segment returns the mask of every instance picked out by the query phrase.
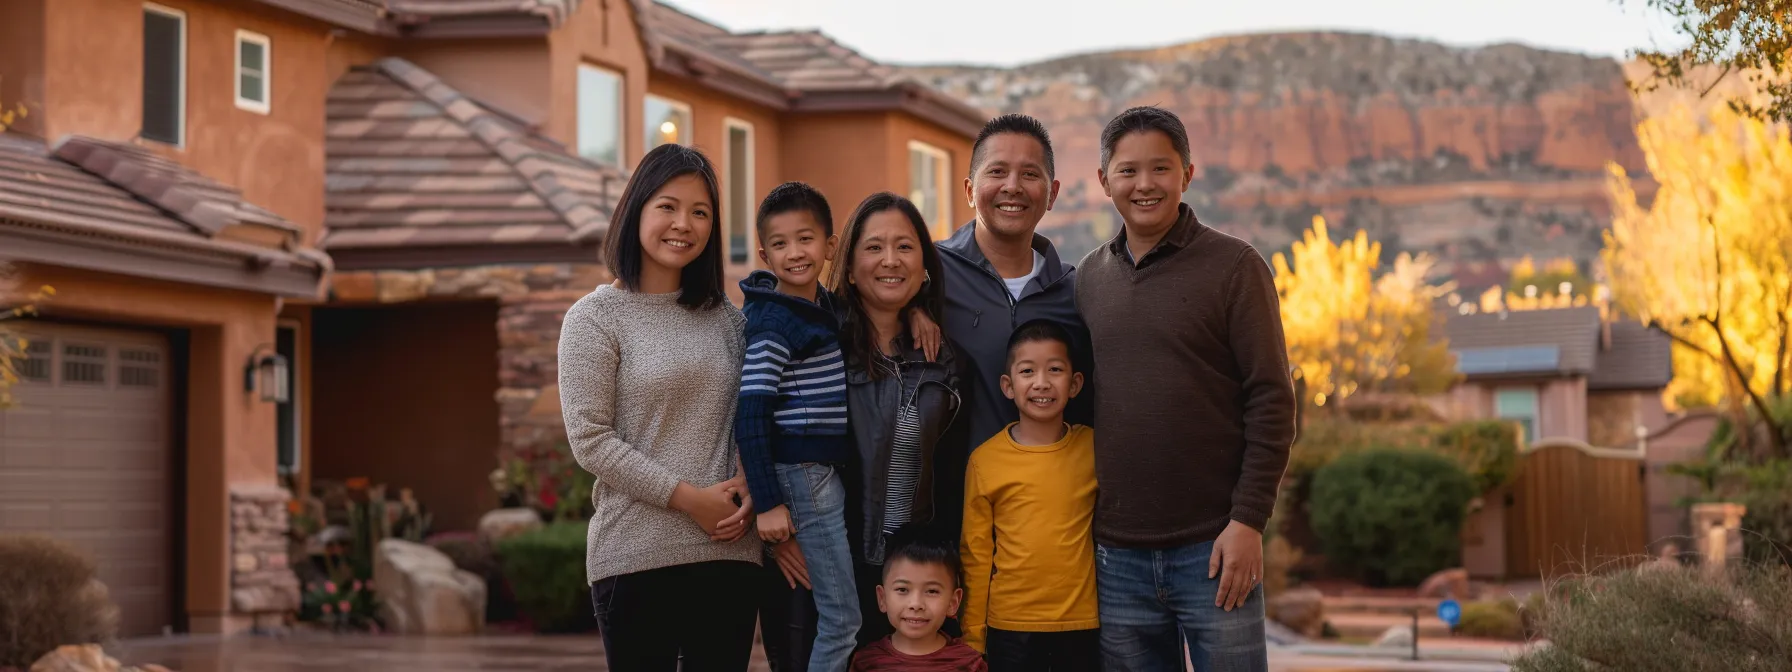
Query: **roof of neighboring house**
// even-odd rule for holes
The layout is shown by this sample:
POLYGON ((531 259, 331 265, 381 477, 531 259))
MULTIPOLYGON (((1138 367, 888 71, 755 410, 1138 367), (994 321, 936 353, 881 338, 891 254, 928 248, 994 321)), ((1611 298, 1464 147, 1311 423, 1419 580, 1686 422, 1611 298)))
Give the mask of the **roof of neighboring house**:
POLYGON ((560 144, 534 134, 520 122, 459 92, 431 73, 403 59, 388 58, 345 74, 331 89, 327 105, 326 150, 326 236, 321 245, 342 269, 419 267, 514 261, 592 260, 627 179, 619 170, 577 158, 560 144))
POLYGON ((1548 375, 1587 375, 1589 389, 1636 389, 1664 387, 1671 378, 1671 357, 1667 335, 1632 321, 1619 320, 1612 323, 1610 347, 1603 346, 1600 308, 1593 306, 1513 311, 1467 315, 1451 314, 1446 316, 1446 333, 1451 351, 1457 356, 1459 371, 1468 377, 1514 377, 1548 375))
POLYGON ((806 30, 736 33, 655 0, 634 0, 638 27, 647 46, 649 60, 657 68, 728 90, 774 108, 816 112, 869 109, 898 108, 965 135, 975 135, 987 118, 983 112, 894 69, 867 58, 817 30, 806 30))
POLYGON ((375 35, 430 37, 483 37, 543 34, 559 26, 577 10, 581 0, 261 0, 261 2, 344 27, 375 35))
POLYGON ((298 226, 243 199, 240 192, 140 147, 73 135, 51 146, 24 136, 0 132, 0 248, 8 258, 291 296, 314 297, 331 264, 326 256, 302 246, 298 226))

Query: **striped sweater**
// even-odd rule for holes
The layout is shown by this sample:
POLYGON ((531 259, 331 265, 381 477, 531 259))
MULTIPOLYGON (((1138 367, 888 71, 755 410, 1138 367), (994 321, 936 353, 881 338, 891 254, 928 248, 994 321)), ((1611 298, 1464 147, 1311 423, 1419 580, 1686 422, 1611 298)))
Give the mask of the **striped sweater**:
POLYGON ((831 297, 821 288, 816 303, 777 292, 775 275, 757 270, 740 283, 745 296, 746 346, 735 426, 737 443, 756 511, 765 511, 787 502, 776 476, 775 464, 846 463, 853 451, 848 436, 844 362, 831 297))

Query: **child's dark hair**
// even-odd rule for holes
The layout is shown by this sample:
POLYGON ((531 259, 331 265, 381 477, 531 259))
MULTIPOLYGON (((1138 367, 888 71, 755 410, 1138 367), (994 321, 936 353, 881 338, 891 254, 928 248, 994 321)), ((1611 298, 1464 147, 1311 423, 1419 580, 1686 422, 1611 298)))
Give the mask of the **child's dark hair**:
POLYGON ((1007 349, 1007 367, 1012 367, 1016 351, 1021 344, 1033 342, 1057 342, 1064 345, 1068 361, 1071 362, 1071 371, 1075 371, 1076 350, 1069 331, 1057 322, 1043 318, 1037 318, 1024 323, 1015 329, 1008 340, 1007 349))
POLYGON ((696 175, 704 182, 710 206, 712 224, 706 244, 700 256, 682 268, 679 304, 692 309, 709 309, 728 302, 723 286, 723 245, 720 225, 713 216, 719 203, 717 176, 711 163, 699 150, 669 142, 646 153, 626 185, 612 216, 604 247, 604 261, 608 270, 629 291, 639 291, 644 255, 640 241, 640 220, 653 195, 674 179, 687 175, 696 175))
POLYGON ((766 222, 772 216, 789 212, 805 211, 811 214, 819 225, 823 226, 824 236, 833 236, 834 226, 830 208, 825 198, 817 189, 806 183, 798 181, 790 181, 779 185, 770 191, 760 204, 756 216, 756 227, 760 241, 763 242, 766 222))
POLYGON ((1100 135, 1100 166, 1105 171, 1118 143, 1122 138, 1135 133, 1158 132, 1167 137, 1183 165, 1188 165, 1192 159, 1186 127, 1178 116, 1168 110, 1153 106, 1139 106, 1127 109, 1109 121, 1100 135))
POLYGON ((927 524, 911 523, 900 528, 887 539, 884 566, 886 572, 899 559, 918 564, 942 565, 947 568, 954 582, 953 588, 962 588, 965 584, 963 568, 956 539, 952 538, 941 528, 927 524))

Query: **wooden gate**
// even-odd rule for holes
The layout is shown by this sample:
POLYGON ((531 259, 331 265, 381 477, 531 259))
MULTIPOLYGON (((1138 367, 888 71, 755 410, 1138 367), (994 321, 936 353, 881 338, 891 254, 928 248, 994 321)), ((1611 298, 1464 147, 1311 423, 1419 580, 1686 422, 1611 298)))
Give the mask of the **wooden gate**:
POLYGON ((1521 459, 1507 518, 1507 570, 1515 577, 1548 577, 1640 562, 1648 544, 1643 459, 1639 452, 1595 448, 1579 442, 1545 442, 1526 452, 1521 459))

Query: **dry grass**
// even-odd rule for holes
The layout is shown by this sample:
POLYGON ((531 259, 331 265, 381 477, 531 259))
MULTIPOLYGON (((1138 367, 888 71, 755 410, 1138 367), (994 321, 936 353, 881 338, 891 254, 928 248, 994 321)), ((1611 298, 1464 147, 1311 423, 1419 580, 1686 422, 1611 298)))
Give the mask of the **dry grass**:
POLYGON ((39 658, 61 645, 103 643, 115 637, 119 611, 110 601, 105 587, 95 579, 95 566, 91 559, 58 541, 38 536, 0 535, 0 667, 27 668, 39 658))
POLYGON ((1551 582, 1536 618, 1551 646, 1536 648, 1512 662, 1513 672, 1783 672, 1792 668, 1792 572, 1781 566, 1761 565, 1741 567, 1724 573, 1708 573, 1696 568, 1647 565, 1638 568, 1589 573, 1551 582))

